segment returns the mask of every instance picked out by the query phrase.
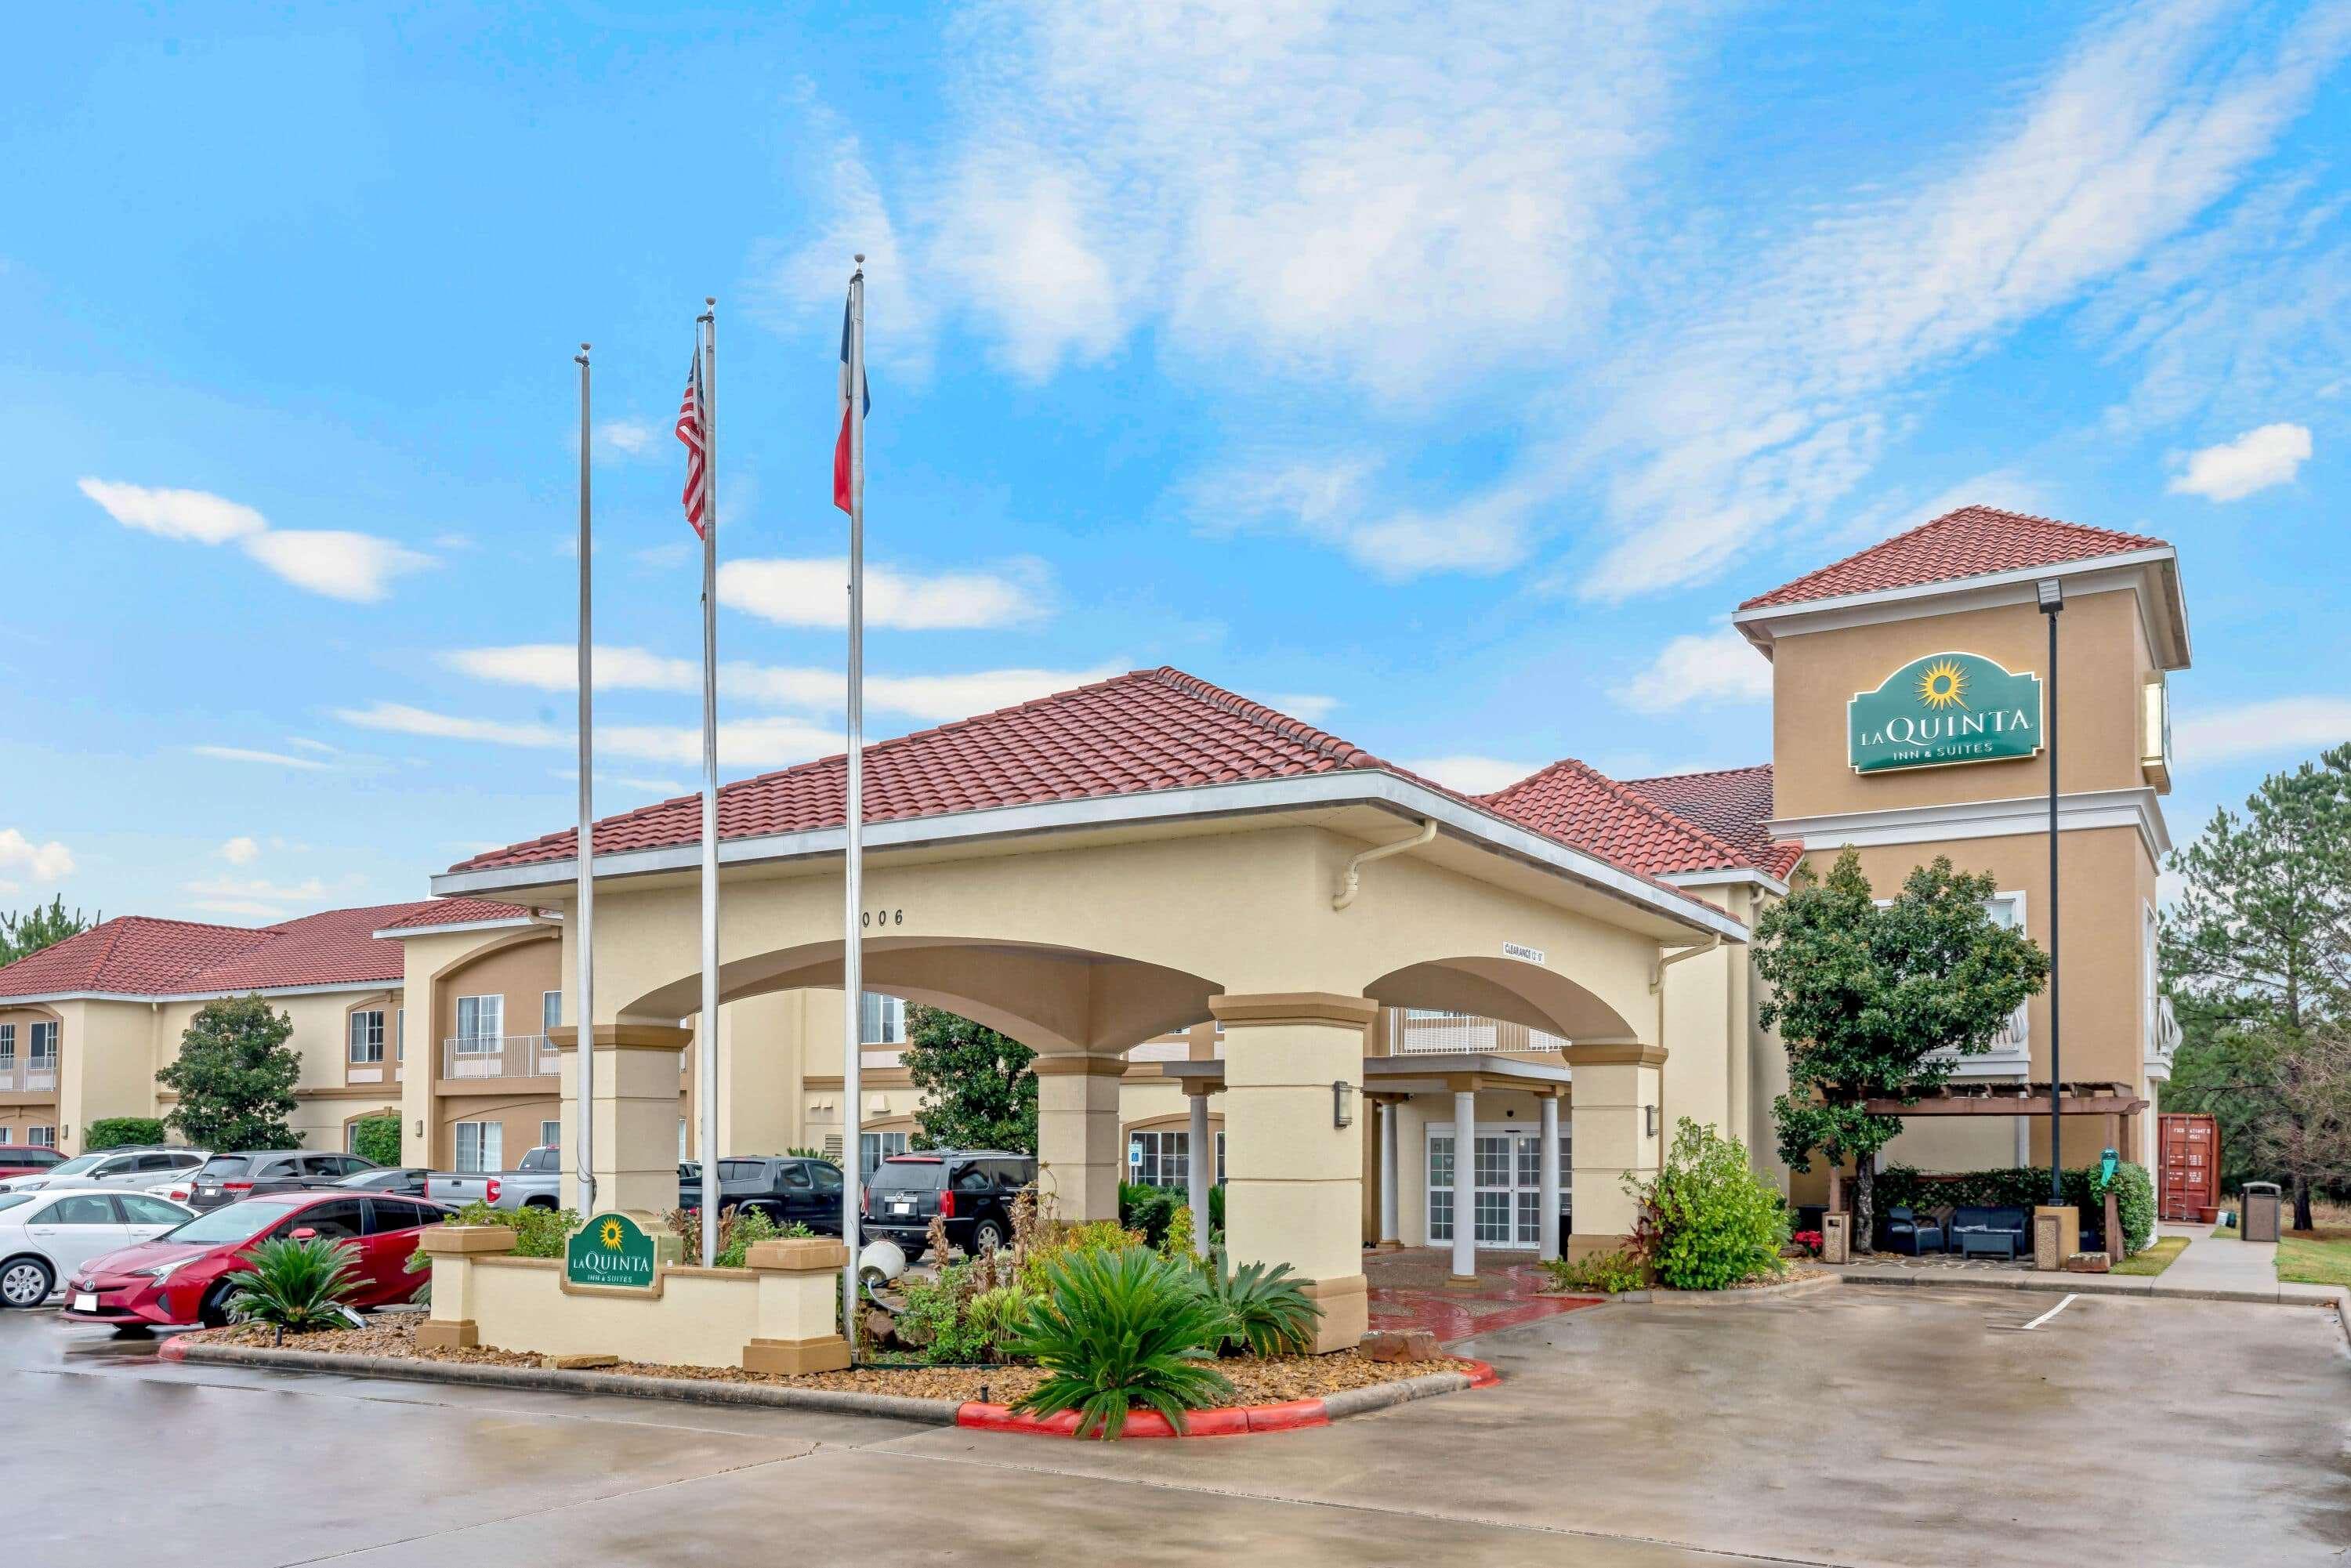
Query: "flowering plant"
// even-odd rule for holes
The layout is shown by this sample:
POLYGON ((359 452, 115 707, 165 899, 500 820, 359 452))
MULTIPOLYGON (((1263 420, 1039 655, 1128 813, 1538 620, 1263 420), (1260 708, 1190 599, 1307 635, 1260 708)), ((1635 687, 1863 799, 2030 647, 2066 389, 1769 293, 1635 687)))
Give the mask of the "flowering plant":
POLYGON ((1816 1258, 1823 1254, 1823 1239, 1822 1233, 1816 1230, 1799 1230, 1792 1233, 1790 1239, 1803 1250, 1806 1256, 1816 1258))

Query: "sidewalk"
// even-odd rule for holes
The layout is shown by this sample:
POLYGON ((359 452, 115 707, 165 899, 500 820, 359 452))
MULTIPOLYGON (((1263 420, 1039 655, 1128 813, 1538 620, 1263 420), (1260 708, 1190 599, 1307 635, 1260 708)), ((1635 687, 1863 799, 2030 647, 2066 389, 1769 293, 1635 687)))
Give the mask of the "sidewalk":
POLYGON ((2215 1227, 2161 1224, 2158 1234, 2189 1238, 2189 1245, 2161 1275, 2148 1277, 2029 1271, 2002 1267, 1977 1270, 1922 1268, 1916 1261, 1854 1263, 1833 1270, 1851 1281, 1886 1284, 2003 1288, 2027 1291, 2286 1303, 2336 1303, 2344 1309, 2346 1334, 2351 1334, 2351 1294, 2337 1287, 2278 1281, 2275 1273, 2276 1245, 2248 1243, 2226 1235, 2215 1237, 2215 1227))

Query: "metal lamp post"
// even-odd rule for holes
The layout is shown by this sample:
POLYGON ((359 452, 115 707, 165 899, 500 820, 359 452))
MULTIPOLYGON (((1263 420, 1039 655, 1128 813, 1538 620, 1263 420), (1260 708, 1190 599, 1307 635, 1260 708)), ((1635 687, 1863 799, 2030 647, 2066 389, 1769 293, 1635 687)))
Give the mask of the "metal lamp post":
POLYGON ((2059 771, 2058 736, 2058 617, 2064 607, 2063 584, 2058 579, 2045 579, 2037 583, 2038 602, 2048 626, 2048 650, 2043 724, 2048 760, 2048 948, 2050 959, 2049 1006, 2050 1072, 2049 1113, 2051 1145, 2049 1204, 2062 1206, 2062 1040, 2060 1017, 2059 771))

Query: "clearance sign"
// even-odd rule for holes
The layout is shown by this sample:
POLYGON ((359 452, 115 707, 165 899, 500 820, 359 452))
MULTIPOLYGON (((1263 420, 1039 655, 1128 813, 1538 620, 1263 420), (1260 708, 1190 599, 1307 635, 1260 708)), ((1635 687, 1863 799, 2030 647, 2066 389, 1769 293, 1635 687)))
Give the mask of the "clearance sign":
POLYGON ((2043 685, 2032 673, 2011 674, 1989 658, 1966 653, 1943 653, 1918 659, 1892 673, 1875 691, 1855 694, 1848 705, 1848 754, 1853 770, 1865 774, 1905 768, 2032 758, 2041 750, 2043 737, 2043 685))

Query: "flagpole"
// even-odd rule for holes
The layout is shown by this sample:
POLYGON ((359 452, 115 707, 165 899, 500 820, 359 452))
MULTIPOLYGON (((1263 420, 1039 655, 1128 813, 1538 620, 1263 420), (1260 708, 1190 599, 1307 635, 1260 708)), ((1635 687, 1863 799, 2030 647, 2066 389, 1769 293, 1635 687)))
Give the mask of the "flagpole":
POLYGON ((847 390, 851 462, 846 718, 845 880, 843 1082, 844 1126, 843 1236, 849 1251, 842 1281, 844 1331, 854 1358, 859 1340, 858 1310, 859 1221, 862 1208, 862 576, 864 463, 862 425, 864 410, 862 253, 850 282, 850 362, 847 390))
POLYGON ((718 821, 717 797, 716 574, 718 528, 716 500, 715 297, 705 297, 705 312, 700 317, 704 405, 703 653, 703 750, 701 894, 701 1002, 698 1036, 699 1154, 703 1169, 700 1264, 716 1268, 722 1193, 719 1184, 717 1096, 718 972, 718 821))
POLYGON ((574 1161, 576 1166, 574 1197, 576 1210, 584 1217, 598 1212, 591 1161, 593 1087, 592 1008, 593 851, 590 456, 590 344, 583 342, 575 360, 580 368, 578 691, 578 803, 576 904, 573 934, 576 961, 576 992, 573 1020, 576 1029, 574 1161))

